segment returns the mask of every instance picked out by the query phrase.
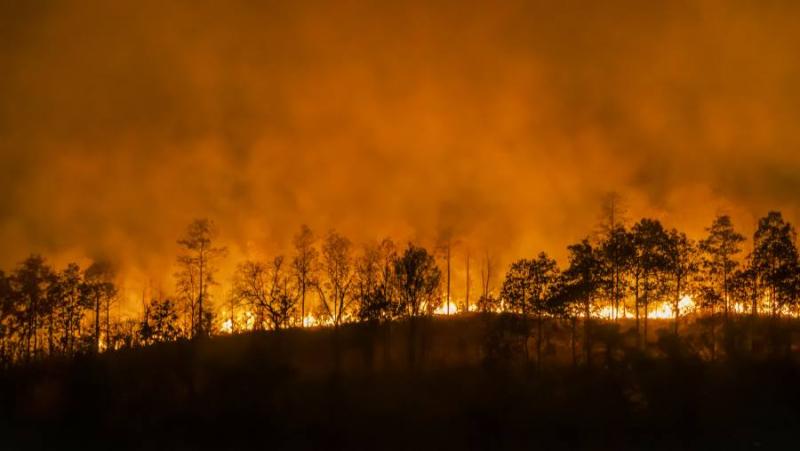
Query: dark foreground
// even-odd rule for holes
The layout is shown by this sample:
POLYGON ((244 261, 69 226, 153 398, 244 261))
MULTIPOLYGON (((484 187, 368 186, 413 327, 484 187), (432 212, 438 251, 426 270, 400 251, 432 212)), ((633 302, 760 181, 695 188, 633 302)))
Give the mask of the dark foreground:
POLYGON ((497 339, 487 339, 488 323, 475 319, 434 321, 417 327, 418 352, 411 354, 407 330, 395 324, 394 329, 355 327, 339 331, 291 331, 278 334, 253 334, 192 342, 172 343, 61 362, 53 361, 10 370, 0 376, 0 448, 5 449, 447 449, 796 449, 800 440, 800 369, 791 353, 767 358, 730 357, 713 363, 687 352, 664 355, 626 349, 624 344, 608 361, 598 357, 590 368, 553 359, 537 367, 534 357, 523 358, 510 346, 503 352, 486 351, 497 339))

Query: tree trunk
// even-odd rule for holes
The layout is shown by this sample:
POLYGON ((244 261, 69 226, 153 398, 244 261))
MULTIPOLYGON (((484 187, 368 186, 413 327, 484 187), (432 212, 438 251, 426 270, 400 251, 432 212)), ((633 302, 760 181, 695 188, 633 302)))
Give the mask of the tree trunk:
POLYGON ((639 306, 640 302, 639 283, 639 278, 638 274, 635 278, 635 322, 637 341, 637 348, 641 348, 640 325, 640 319, 639 306))
POLYGON ((584 308, 585 310, 584 333, 585 355, 587 366, 591 367, 591 359, 592 349, 590 324, 591 324, 590 312, 591 296, 587 295, 584 308))
POLYGON ((542 339, 543 335, 542 330, 543 325, 541 312, 538 312, 537 317, 537 367, 541 368, 541 357, 542 339))
POLYGON ((100 296, 96 296, 95 303, 95 352, 98 353, 100 352, 100 311, 101 303, 100 296))
POLYGON ((573 367, 577 367, 577 352, 576 345, 577 323, 577 316, 573 315, 570 320, 571 322, 571 339, 570 341, 573 367))

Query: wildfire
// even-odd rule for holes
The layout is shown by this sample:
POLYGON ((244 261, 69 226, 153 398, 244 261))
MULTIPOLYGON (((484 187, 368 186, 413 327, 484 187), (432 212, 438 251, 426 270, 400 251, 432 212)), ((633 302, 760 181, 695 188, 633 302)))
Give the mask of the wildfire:
POLYGON ((323 322, 313 314, 309 313, 303 318, 302 323, 303 327, 314 327, 318 326, 323 325, 323 322))
MULTIPOLYGON (((654 306, 652 305, 648 308, 647 317, 657 319, 673 319, 675 314, 672 302, 663 302, 654 306)), ((694 312, 696 305, 692 297, 688 295, 684 295, 678 302, 679 315, 682 316, 694 312)), ((614 319, 614 311, 612 306, 606 305, 598 310, 595 316, 602 319, 614 319)), ((634 318, 634 313, 632 309, 625 309, 624 311, 620 310, 618 314, 619 318, 634 318)), ((642 316, 645 313, 641 312, 642 316)))
POLYGON ((444 303, 433 311, 435 315, 452 315, 458 313, 458 306, 454 302, 450 301, 444 303))
POLYGON ((223 311, 221 317, 226 318, 220 325, 220 332, 228 334, 234 333, 235 329, 239 331, 244 330, 253 330, 255 323, 255 314, 247 310, 235 312, 232 319, 229 312, 227 313, 223 311))

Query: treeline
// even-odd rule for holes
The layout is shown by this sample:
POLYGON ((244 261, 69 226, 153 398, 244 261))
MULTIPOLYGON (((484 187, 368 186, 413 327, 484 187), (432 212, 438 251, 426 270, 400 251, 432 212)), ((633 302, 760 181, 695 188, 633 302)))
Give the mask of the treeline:
MULTIPOLYGON (((0 357, 5 364, 53 355, 95 352, 223 333, 320 325, 336 327, 349 322, 384 322, 427 315, 451 306, 451 242, 431 251, 411 243, 401 249, 390 239, 357 248, 349 239, 333 231, 319 239, 304 225, 293 239, 293 253, 266 261, 248 260, 237 264, 230 295, 213 305, 210 288, 217 283, 218 265, 228 252, 218 243, 215 225, 205 218, 192 222, 179 240, 175 295, 150 300, 138 320, 114 318, 110 310, 117 297, 116 276, 110 264, 98 262, 83 270, 73 263, 58 271, 34 254, 9 273, 0 272, 0 357)), ((749 254, 742 254, 745 238, 724 214, 716 217, 697 242, 679 230, 665 228, 657 219, 643 218, 629 227, 619 221, 613 203, 599 232, 568 247, 568 262, 562 269, 546 252, 511 263, 497 293, 491 289, 492 264, 487 256, 480 268, 480 294, 470 302, 469 256, 466 262, 467 289, 464 298, 452 307, 462 312, 508 313, 521 320, 526 356, 529 336, 535 335, 537 362, 542 356, 544 321, 555 318, 571 324, 573 348, 581 340, 587 361, 591 358, 593 318, 613 321, 632 320, 638 346, 647 341, 651 311, 666 305, 673 321, 672 334, 679 335, 682 314, 707 319, 712 337, 711 356, 716 355, 716 328, 721 325, 724 334, 731 316, 794 315, 798 307, 800 273, 794 228, 777 212, 770 212, 758 222, 749 254), (579 338, 578 324, 584 326, 579 338)))

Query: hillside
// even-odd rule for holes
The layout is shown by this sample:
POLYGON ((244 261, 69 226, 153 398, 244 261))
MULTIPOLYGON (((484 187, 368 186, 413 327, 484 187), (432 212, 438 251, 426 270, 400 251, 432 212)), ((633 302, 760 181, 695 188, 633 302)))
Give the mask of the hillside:
POLYGON ((495 449, 528 446, 547 448, 696 448, 724 444, 746 449, 789 441, 800 422, 800 369, 793 354, 757 358, 731 357, 711 363, 686 352, 666 353, 632 351, 623 339, 609 361, 599 334, 592 368, 571 365, 571 357, 558 354, 564 349, 560 332, 553 335, 547 359, 539 366, 513 346, 514 336, 508 327, 509 316, 469 316, 420 320, 416 325, 418 354, 409 353, 409 323, 376 326, 356 325, 340 329, 292 330, 221 337, 206 340, 177 342, 61 361, 53 360, 14 368, 3 374, 0 386, 0 423, 6 449, 232 449, 261 447, 271 449, 366 448, 394 449, 421 448, 495 449))

